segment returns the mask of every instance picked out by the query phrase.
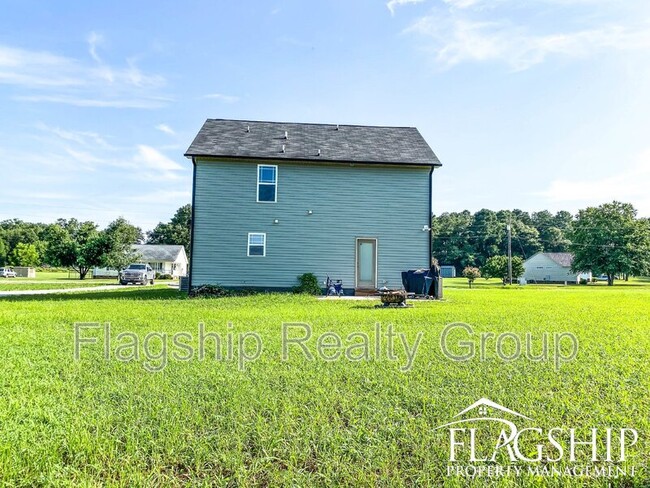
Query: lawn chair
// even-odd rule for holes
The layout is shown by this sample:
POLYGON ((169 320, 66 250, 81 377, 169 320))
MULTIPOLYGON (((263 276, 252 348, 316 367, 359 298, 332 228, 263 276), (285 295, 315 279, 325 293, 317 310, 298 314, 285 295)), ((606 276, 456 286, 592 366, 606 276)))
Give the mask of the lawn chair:
POLYGON ((343 296, 344 294, 342 282, 341 280, 332 281, 328 275, 325 283, 326 287, 326 296, 343 296))

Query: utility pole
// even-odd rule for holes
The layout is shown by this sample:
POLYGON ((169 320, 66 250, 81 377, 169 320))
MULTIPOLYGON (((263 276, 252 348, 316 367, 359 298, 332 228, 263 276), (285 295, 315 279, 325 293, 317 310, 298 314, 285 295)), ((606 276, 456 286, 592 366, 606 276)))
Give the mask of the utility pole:
POLYGON ((511 286, 512 284, 512 239, 511 220, 511 216, 510 214, 509 219, 507 226, 508 238, 508 281, 511 286))

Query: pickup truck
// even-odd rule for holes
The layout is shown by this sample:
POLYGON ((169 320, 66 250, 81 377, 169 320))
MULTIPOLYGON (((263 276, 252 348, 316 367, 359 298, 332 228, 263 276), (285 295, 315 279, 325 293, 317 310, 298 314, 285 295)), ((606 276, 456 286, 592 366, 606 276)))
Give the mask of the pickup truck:
POLYGON ((9 278, 11 277, 16 278, 17 274, 16 273, 13 269, 5 267, 0 267, 0 277, 3 278, 9 278))
POLYGON ((121 285, 126 285, 130 283, 146 285, 150 283, 154 285, 155 272, 148 264, 142 263, 133 263, 129 265, 119 273, 119 281, 121 285))

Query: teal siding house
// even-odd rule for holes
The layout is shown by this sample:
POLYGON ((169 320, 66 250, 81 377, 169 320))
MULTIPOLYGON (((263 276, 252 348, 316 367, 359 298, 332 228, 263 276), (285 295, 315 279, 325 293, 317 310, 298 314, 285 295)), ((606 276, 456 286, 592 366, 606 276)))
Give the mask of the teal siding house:
POLYGON ((432 180, 434 169, 442 165, 416 128, 292 123, 208 119, 185 154, 193 163, 193 210, 189 287, 218 283, 226 287, 285 290, 297 285, 297 275, 312 272, 323 282, 328 276, 335 280, 341 280, 346 294, 360 293, 380 287, 401 288, 401 271, 428 267, 431 247, 430 235, 432 180))

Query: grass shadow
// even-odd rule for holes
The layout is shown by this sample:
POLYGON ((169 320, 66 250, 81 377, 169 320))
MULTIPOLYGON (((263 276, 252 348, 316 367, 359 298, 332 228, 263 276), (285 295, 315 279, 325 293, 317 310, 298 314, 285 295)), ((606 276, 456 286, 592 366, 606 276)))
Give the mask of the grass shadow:
POLYGON ((135 290, 131 289, 119 290, 112 290, 72 292, 57 293, 36 295, 26 295, 0 296, 0 302, 61 302, 83 300, 132 300, 136 301, 149 300, 183 300, 188 299, 187 293, 181 292, 177 289, 163 288, 145 288, 135 290))

